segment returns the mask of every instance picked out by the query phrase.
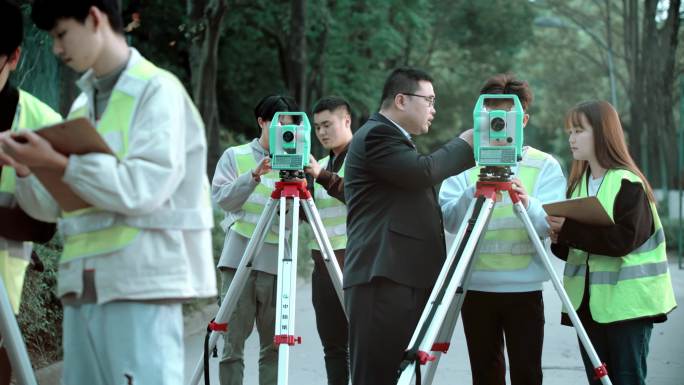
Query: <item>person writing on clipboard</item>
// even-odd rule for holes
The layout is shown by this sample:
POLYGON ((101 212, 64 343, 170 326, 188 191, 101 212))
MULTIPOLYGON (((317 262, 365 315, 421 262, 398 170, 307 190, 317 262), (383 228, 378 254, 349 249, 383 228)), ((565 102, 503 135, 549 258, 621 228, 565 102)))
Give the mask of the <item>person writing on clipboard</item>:
POLYGON ((127 44, 118 2, 114 0, 90 0, 63 2, 36 0, 32 6, 32 18, 38 27, 49 32, 55 53, 66 65, 83 74, 77 83, 82 92, 72 105, 69 118, 87 117, 114 153, 61 154, 48 141, 32 131, 23 131, 13 136, 0 138, 0 143, 14 160, 36 174, 38 169, 47 170, 91 206, 75 210, 58 205, 54 197, 46 193, 36 175, 25 174, 16 183, 18 203, 30 216, 49 222, 57 222, 64 242, 58 269, 57 292, 64 306, 63 331, 64 358, 62 384, 182 384, 184 352, 182 302, 189 299, 214 296, 216 292, 210 231, 213 221, 206 170, 206 145, 203 122, 191 99, 178 79, 170 73, 156 66, 127 44), (27 140, 25 144, 15 141, 18 134, 27 140))
MULTIPOLYGON (((55 234, 55 224, 39 221, 30 217, 17 203, 15 195, 16 176, 28 171, 21 168, 15 169, 16 164, 3 151, 0 146, 0 274, 13 312, 18 315, 26 270, 30 263, 32 252, 32 242, 48 242, 55 234)), ((8 1, 2 0, 0 4, 0 83, 0 135, 8 135, 23 129, 31 130, 61 121, 62 117, 46 104, 24 90, 11 84, 10 75, 19 65, 21 54, 21 45, 23 37, 23 17, 19 7, 8 1)), ((0 345, 0 385, 9 384, 12 376, 9 358, 4 348, 0 345)))

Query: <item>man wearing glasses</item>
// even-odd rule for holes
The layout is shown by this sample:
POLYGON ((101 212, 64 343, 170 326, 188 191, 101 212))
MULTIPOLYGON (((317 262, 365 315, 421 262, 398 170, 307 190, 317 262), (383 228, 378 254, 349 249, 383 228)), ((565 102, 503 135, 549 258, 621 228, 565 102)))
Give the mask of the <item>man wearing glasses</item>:
POLYGON ((423 71, 410 68, 401 68, 393 71, 385 82, 380 109, 354 135, 346 159, 344 188, 347 205, 347 252, 344 271, 345 306, 349 319, 349 336, 352 384, 357 385, 379 385, 396 383, 399 364, 445 259, 445 245, 441 211, 437 202, 435 186, 448 177, 473 167, 472 130, 466 131, 429 155, 418 154, 411 136, 427 133, 435 114, 435 96, 431 77, 423 71))

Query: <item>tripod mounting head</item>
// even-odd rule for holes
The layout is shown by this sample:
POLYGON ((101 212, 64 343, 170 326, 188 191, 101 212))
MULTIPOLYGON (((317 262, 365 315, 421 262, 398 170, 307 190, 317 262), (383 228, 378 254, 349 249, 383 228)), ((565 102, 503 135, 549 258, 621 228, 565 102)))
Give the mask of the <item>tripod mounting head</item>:
POLYGON ((304 179, 305 175, 303 171, 301 170, 280 170, 279 174, 282 182, 287 182, 292 181, 296 179, 304 179))
POLYGON ((478 180, 483 181, 502 182, 506 182, 510 181, 512 173, 510 166, 486 166, 481 168, 478 180))

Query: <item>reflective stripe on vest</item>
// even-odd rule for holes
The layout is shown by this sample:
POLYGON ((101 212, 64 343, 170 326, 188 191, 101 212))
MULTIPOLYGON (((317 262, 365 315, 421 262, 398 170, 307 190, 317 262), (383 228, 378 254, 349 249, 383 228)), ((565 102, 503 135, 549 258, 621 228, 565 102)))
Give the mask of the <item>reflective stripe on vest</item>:
MULTIPOLYGON (((317 208, 333 250, 344 250, 347 244, 346 225, 347 210, 345 204, 337 199, 329 195, 325 189, 317 185, 314 191, 314 195, 317 208)), ((330 159, 329 155, 319 161, 322 169, 326 168, 330 159)), ((314 239, 310 241, 309 246, 315 250, 321 250, 314 236, 314 239)), ((344 168, 345 166, 344 161, 338 173, 339 177, 344 177, 344 168)))
MULTIPOLYGON (((576 310, 581 304, 585 288, 585 279, 588 268, 589 274, 589 306, 593 319, 600 323, 606 323, 665 314, 672 310, 676 305, 667 260, 665 238, 661 222, 654 203, 651 203, 651 211, 655 231, 647 241, 628 254, 622 257, 613 257, 587 253, 581 250, 570 248, 564 271, 564 285, 572 304, 576 310)), ((615 169, 607 172, 596 196, 612 219, 613 210, 616 197, 624 179, 636 183, 642 183, 641 178, 629 171, 615 169)), ((586 173, 572 195, 573 198, 588 196, 586 173)))
POLYGON ((16 177, 15 170, 8 166, 3 166, 1 170, 0 181, 0 207, 9 207, 13 206, 14 202, 14 194, 16 181, 16 177))
POLYGON ((25 272, 29 262, 25 260, 9 257, 8 252, 6 251, 0 250, 0 275, 6 288, 10 303, 15 314, 18 313, 20 304, 22 290, 24 282, 25 272))
MULTIPOLYGON (((500 271, 509 271, 527 268, 531 263, 535 250, 522 223, 516 216, 509 195, 504 193, 501 201, 496 204, 482 242, 479 244, 478 256, 475 262, 475 270, 500 271)), ((539 174, 549 158, 546 154, 529 146, 525 152, 523 159, 518 165, 517 178, 521 181, 528 192, 532 192, 537 182, 539 174)), ((470 184, 475 184, 478 179, 480 168, 476 167, 467 171, 467 176, 470 184)))
MULTIPOLYGON (((10 130, 15 132, 24 129, 34 130, 61 121, 62 117, 43 102, 23 90, 19 89, 19 100, 17 105, 14 119, 10 130)), ((14 202, 14 195, 16 180, 15 170, 10 167, 2 167, 0 179, 0 207, 10 207, 14 202)))
MULTIPOLYGON (((5 166, 0 167, 1 172, 0 177, 0 207, 11 207, 14 203, 14 196, 16 181, 16 172, 12 167, 5 166)), ((23 124, 26 118, 22 117, 21 110, 22 112, 22 101, 21 92, 20 90, 19 102, 16 107, 15 115, 11 126, 10 131, 14 132, 18 131, 21 127, 26 127, 23 124)))
MULTIPOLYGON (((0 274, 6 287, 10 302, 15 313, 18 312, 24 280, 25 271, 30 259, 32 248, 32 242, 21 242, 0 238, 0 274)), ((19 99, 14 119, 10 131, 17 131, 21 129, 33 130, 62 121, 62 117, 43 102, 19 88, 19 99)), ((16 175, 14 169, 9 167, 2 167, 2 174, 0 178, 0 207, 11 207, 16 204, 14 195, 16 184, 16 175)))
MULTIPOLYGON (((237 233, 247 238, 252 238, 259 219, 264 210, 266 203, 271 199, 271 195, 275 187, 275 182, 279 180, 279 175, 277 171, 272 171, 260 177, 261 181, 250 195, 241 208, 241 213, 240 218, 235 221, 231 227, 237 233)), ((233 148, 234 160, 238 170, 239 175, 249 172, 254 169, 257 165, 250 142, 233 148)), ((273 244, 278 244, 278 225, 275 220, 265 237, 265 242, 273 244)))
MULTIPOLYGON (((130 126, 142 94, 149 80, 155 76, 166 73, 144 58, 122 73, 113 90, 106 108, 100 120, 97 124, 97 130, 118 158, 122 160, 128 153, 130 126)), ((64 234, 64 247, 60 262, 65 262, 78 258, 89 257, 121 250, 134 242, 140 232, 139 228, 122 224, 112 220, 109 227, 93 229, 86 226, 80 227, 83 232, 64 234)), ((65 223, 72 222, 78 223, 82 217, 86 223, 88 217, 107 214, 101 210, 94 208, 87 208, 70 212, 62 212, 65 223)), ((69 118, 88 116, 87 98, 81 97, 76 101, 69 118)), ((60 223, 60 228, 66 226, 60 223)))
MULTIPOLYGON (((140 216, 128 216, 99 210, 91 211, 75 216, 68 214, 59 220, 59 232, 66 236, 101 230, 111 227, 124 225, 141 229, 164 230, 204 230, 212 227, 213 221, 211 210, 193 209, 164 209, 140 216)), ((210 202, 207 200, 206 207, 210 207, 210 202)), ((208 185, 207 192, 204 196, 208 196, 208 185)))
POLYGON ((7 239, 0 237, 0 251, 7 251, 10 257, 27 261, 30 261, 30 258, 32 250, 32 242, 16 241, 7 239))

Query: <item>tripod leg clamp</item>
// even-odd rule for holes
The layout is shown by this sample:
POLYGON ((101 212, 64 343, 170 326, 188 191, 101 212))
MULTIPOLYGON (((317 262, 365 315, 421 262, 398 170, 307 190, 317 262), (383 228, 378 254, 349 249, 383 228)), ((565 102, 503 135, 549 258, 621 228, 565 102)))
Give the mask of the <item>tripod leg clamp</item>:
POLYGON ((277 335, 275 336, 274 337, 274 343, 277 347, 281 344, 287 344, 291 346, 295 345, 296 344, 301 344, 302 340, 301 336, 287 335, 277 335))
POLYGON ((603 377, 607 376, 608 374, 607 368, 605 363, 601 363, 603 364, 598 367, 594 368, 595 375, 594 378, 595 380, 599 380, 603 377))
POLYGON ((227 332, 228 328, 228 323, 216 323, 213 319, 208 325, 207 329, 209 330, 207 331, 212 331, 216 332, 223 333, 227 332))
POLYGON ((434 343, 431 350, 435 352, 440 352, 445 354, 449 351, 450 343, 448 342, 437 342, 435 343, 434 343))
POLYGON ((428 363, 426 362, 435 361, 436 357, 424 351, 418 351, 416 355, 417 355, 417 361, 422 365, 424 365, 428 363))

